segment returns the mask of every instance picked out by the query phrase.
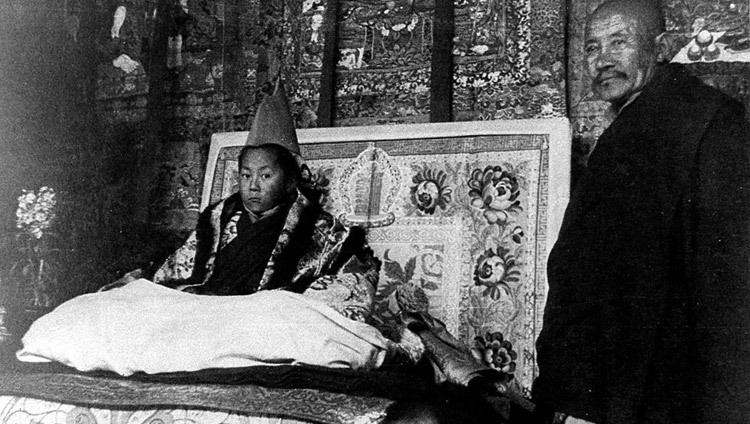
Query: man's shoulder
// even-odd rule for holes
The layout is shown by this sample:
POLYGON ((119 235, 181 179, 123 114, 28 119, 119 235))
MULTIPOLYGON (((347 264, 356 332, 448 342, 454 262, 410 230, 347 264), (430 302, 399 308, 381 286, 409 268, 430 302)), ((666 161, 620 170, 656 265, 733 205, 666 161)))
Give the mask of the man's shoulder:
MULTIPOLYGON (((720 105, 728 103, 739 104, 739 101, 735 99, 726 93, 708 84, 701 79, 690 72, 685 65, 674 63, 660 65, 661 71, 665 76, 656 82, 661 84, 663 89, 677 97, 684 103, 701 104, 705 106, 714 105, 720 105)), ((665 96, 664 99, 668 99, 673 96, 665 96)))
POLYGON ((645 128, 649 133, 666 137, 674 136, 678 138, 686 132, 695 131, 706 127, 719 110, 730 105, 735 105, 741 109, 739 102, 723 92, 707 84, 693 74, 683 65, 671 63, 659 65, 656 74, 631 106, 627 106, 617 119, 620 123, 619 128, 645 128))
POLYGON ((720 116, 731 116, 735 119, 744 120, 746 115, 743 103, 726 92, 710 85, 691 73, 684 65, 679 65, 681 76, 676 82, 676 86, 672 88, 678 92, 678 101, 672 103, 671 112, 682 118, 682 122, 691 121, 696 128, 709 129, 710 123, 720 116))

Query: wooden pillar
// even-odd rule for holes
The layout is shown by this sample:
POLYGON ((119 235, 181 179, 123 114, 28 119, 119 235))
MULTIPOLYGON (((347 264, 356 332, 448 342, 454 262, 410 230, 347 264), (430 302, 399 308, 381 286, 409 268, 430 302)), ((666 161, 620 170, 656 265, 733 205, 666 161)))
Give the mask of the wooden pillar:
POLYGON ((453 56, 452 52, 454 32, 454 7, 453 0, 435 0, 435 6, 432 29, 433 35, 433 47, 431 63, 430 96, 430 122, 452 122, 453 80, 453 56))
POLYGON ((331 127, 334 125, 335 113, 335 101, 336 83, 335 79, 336 67, 338 60, 337 54, 338 32, 338 25, 337 21, 339 5, 339 0, 328 0, 326 6, 324 21, 324 40, 323 63, 321 72, 317 127, 331 127))
POLYGON ((157 4, 156 20, 153 32, 152 42, 148 55, 144 59, 149 78, 148 79, 149 88, 145 136, 140 138, 137 148, 136 160, 133 166, 137 173, 135 184, 136 201, 133 210, 134 222, 143 224, 157 222, 162 216, 155 216, 155 211, 151 209, 151 204, 156 203, 154 182, 158 180, 158 157, 161 153, 166 132, 172 114, 168 107, 167 97, 170 72, 167 67, 168 41, 171 15, 170 11, 175 6, 171 0, 159 0, 157 4))

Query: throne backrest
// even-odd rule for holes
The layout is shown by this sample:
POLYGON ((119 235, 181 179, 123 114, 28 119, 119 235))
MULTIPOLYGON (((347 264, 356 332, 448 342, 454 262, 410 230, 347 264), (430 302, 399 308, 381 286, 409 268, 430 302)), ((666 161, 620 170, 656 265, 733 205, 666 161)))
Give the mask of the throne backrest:
MULTIPOLYGON (((319 187, 324 188, 323 207, 346 225, 359 225, 368 228, 368 241, 383 263, 374 312, 375 319, 383 322, 394 319, 394 292, 399 285, 408 284, 428 295, 431 313, 445 322, 450 332, 469 344, 477 336, 500 331, 518 353, 516 377, 527 391, 536 375, 534 342, 539 333, 546 294, 546 255, 555 240, 569 195, 570 129, 566 118, 549 119, 306 129, 297 131, 303 157, 319 187)), ((212 135, 200 210, 237 190, 237 158, 248 132, 231 132, 212 135)))

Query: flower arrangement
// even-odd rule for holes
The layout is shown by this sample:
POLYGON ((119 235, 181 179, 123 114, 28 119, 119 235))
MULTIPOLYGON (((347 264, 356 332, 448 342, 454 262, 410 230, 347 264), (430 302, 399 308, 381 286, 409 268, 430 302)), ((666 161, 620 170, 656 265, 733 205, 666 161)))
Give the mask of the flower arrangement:
POLYGON ((23 234, 27 234, 37 239, 41 239, 46 229, 49 228, 55 216, 54 208, 57 202, 53 188, 42 186, 37 193, 31 191, 23 190, 23 194, 18 198, 19 206, 16 213, 16 218, 17 228, 21 229, 23 234))
POLYGON ((49 248, 48 241, 50 234, 50 229, 55 219, 56 195, 52 188, 43 186, 37 192, 24 190, 22 195, 18 197, 18 208, 16 212, 16 226, 19 230, 16 234, 17 249, 20 254, 17 261, 10 267, 9 278, 12 287, 7 287, 24 307, 45 308, 52 306, 51 291, 56 281, 56 262, 54 258, 55 249, 49 248))

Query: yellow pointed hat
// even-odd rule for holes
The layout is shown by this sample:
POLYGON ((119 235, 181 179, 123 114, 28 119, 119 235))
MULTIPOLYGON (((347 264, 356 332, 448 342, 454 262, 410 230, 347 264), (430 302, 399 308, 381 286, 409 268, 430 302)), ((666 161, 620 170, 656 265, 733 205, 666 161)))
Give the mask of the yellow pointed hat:
POLYGON ((265 97, 261 102, 256 113, 246 141, 247 145, 277 144, 284 147, 296 155, 300 157, 300 150, 293 119, 290 112, 282 84, 278 82, 272 94, 265 97))

